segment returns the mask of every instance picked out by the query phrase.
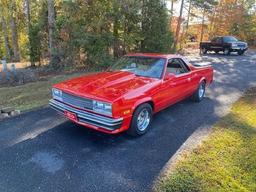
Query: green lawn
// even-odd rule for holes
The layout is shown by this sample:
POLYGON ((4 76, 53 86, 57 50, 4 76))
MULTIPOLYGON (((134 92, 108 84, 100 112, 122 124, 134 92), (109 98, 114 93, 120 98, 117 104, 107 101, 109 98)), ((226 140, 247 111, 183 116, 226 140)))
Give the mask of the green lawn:
POLYGON ((0 88, 0 107, 14 107, 14 108, 22 111, 26 111, 35 108, 45 106, 47 105, 49 100, 51 96, 51 89, 52 85, 63 80, 82 75, 81 73, 73 73, 75 74, 63 75, 58 75, 54 77, 52 77, 47 80, 34 82, 32 83, 28 83, 24 85, 13 87, 8 87, 0 88))
POLYGON ((199 147, 188 154, 183 155, 182 159, 178 163, 173 172, 158 183, 155 190, 160 192, 169 191, 175 191, 180 192, 197 191, 210 192, 223 191, 227 192, 232 191, 241 191, 256 192, 256 88, 250 90, 238 101, 234 105, 231 110, 230 114, 221 119, 214 127, 213 131, 208 138, 199 147))

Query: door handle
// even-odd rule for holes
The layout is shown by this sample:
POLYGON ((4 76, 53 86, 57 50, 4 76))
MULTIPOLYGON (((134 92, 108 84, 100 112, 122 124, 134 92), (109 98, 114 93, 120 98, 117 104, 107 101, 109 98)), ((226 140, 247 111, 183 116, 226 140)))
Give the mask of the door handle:
POLYGON ((191 78, 186 79, 190 82, 191 80, 191 78))

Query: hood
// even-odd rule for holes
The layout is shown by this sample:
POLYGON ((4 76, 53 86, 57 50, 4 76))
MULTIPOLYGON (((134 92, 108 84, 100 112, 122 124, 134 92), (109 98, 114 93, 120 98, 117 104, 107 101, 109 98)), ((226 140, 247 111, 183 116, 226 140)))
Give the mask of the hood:
POLYGON ((145 77, 137 76, 129 72, 117 71, 119 72, 105 72, 94 74, 87 75, 69 80, 63 82, 55 85, 54 87, 68 93, 79 96, 93 99, 97 99, 105 101, 111 102, 129 92, 138 89, 143 91, 143 87, 147 85, 147 90, 150 83, 158 81, 157 79, 145 77))
POLYGON ((239 46, 247 46, 247 43, 246 42, 238 41, 233 41, 235 42, 231 42, 231 44, 239 46))

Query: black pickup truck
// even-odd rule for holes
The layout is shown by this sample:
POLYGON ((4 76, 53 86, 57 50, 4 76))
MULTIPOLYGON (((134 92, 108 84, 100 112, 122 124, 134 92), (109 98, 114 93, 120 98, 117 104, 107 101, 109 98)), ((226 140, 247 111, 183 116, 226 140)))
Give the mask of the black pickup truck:
POLYGON ((216 53, 218 53, 222 51, 225 55, 229 55, 232 52, 236 52, 240 55, 243 55, 244 53, 248 48, 248 46, 246 42, 243 42, 236 39, 235 37, 231 36, 225 36, 221 37, 216 37, 211 40, 211 42, 201 42, 200 45, 200 49, 203 54, 205 54, 209 51, 213 51, 216 53))

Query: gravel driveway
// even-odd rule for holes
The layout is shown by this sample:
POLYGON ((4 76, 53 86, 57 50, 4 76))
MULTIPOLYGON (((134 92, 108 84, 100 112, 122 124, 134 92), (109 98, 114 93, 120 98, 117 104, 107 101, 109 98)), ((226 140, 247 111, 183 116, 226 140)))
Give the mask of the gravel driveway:
POLYGON ((140 192, 150 191, 153 182, 168 161, 182 145, 197 129, 214 124, 219 118, 227 113, 232 103, 237 100, 244 90, 251 86, 256 86, 256 62, 255 53, 251 52, 243 56, 234 56, 212 55, 189 57, 195 62, 204 64, 212 63, 215 69, 215 82, 207 91, 207 97, 199 104, 187 100, 177 104, 155 115, 152 129, 144 136, 140 138, 132 138, 124 134, 116 136, 111 136, 83 128, 66 120, 49 108, 33 111, 11 119, 7 119, 0 122, 0 192, 15 191, 19 192, 38 191, 66 191, 83 192, 88 191, 92 192, 97 191, 115 192, 136 191, 140 192))

